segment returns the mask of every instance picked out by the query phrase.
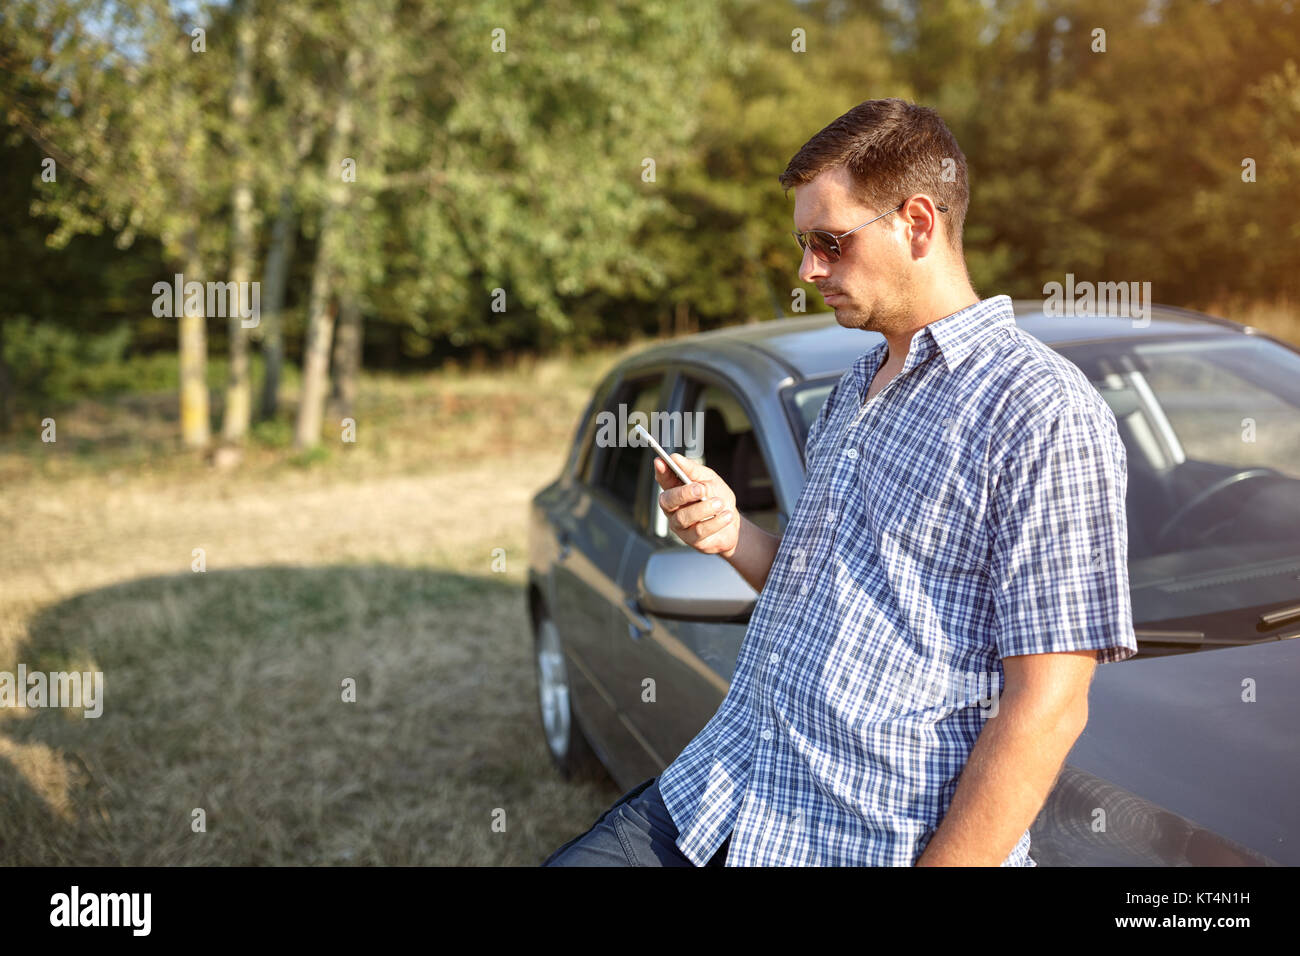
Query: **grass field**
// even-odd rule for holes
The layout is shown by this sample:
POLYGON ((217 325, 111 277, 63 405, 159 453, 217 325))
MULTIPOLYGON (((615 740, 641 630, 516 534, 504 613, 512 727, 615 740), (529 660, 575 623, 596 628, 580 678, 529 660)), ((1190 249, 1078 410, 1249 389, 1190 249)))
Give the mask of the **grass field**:
POLYGON ((542 361, 497 374, 454 372, 403 379, 372 375, 364 381, 355 446, 330 436, 317 456, 293 456, 284 423, 261 429, 236 469, 219 470, 175 448, 175 399, 168 393, 90 403, 56 414, 57 442, 27 440, 0 446, 0 671, 102 670, 103 715, 89 720, 68 709, 0 709, 0 864, 478 864, 533 865, 590 824, 620 794, 612 781, 566 785, 554 773, 539 730, 530 630, 524 600, 527 500, 557 473, 589 389, 619 353, 605 351, 576 360, 542 361), (355 680, 356 702, 342 700, 346 678, 355 680), (505 549, 505 571, 492 570, 496 548, 505 549), (192 828, 196 808, 205 812, 206 833, 192 828), (202 548, 206 571, 192 571, 195 548, 202 548))

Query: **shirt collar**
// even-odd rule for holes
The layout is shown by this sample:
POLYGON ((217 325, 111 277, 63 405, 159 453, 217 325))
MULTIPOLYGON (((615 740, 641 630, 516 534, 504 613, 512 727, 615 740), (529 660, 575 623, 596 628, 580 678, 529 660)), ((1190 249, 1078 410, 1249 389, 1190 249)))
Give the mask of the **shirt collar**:
MULTIPOLYGON (((947 370, 953 370, 995 327, 1014 326, 1015 320, 1011 297, 1001 294, 977 302, 957 312, 928 324, 914 334, 902 371, 907 371, 931 357, 938 350, 947 370)), ((882 341, 868 350, 855 361, 852 369, 861 399, 865 403, 867 391, 886 349, 886 343, 882 341)))

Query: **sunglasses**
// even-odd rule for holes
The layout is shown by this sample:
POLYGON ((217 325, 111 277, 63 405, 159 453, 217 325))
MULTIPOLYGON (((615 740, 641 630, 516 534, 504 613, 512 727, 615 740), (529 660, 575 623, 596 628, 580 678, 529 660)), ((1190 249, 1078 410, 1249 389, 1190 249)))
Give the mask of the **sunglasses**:
MULTIPOLYGON (((803 232, 791 232, 801 249, 811 251, 815 257, 827 263, 833 263, 839 260, 842 252, 839 240, 902 208, 906 200, 899 205, 848 231, 837 235, 824 230, 810 230, 803 232)), ((939 204, 935 207, 941 212, 946 213, 949 208, 944 204, 939 204)))

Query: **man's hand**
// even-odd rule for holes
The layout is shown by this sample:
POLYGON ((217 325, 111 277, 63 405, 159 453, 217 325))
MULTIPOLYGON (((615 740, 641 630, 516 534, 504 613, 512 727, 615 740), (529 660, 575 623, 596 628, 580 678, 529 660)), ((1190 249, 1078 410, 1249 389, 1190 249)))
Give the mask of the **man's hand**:
POLYGON ((1010 656, 1002 659, 1005 681, 996 716, 987 720, 963 770, 947 814, 915 865, 919 866, 1000 866, 1041 810, 1074 743, 1086 725, 1088 688, 1096 666, 1096 650, 1010 656))
POLYGON ((662 490, 658 503, 668 519, 669 526, 684 543, 705 554, 719 554, 730 560, 739 542, 740 521, 735 509, 735 495, 726 483, 710 468, 673 453, 672 458, 693 481, 685 486, 657 455, 654 459, 655 475, 662 490))

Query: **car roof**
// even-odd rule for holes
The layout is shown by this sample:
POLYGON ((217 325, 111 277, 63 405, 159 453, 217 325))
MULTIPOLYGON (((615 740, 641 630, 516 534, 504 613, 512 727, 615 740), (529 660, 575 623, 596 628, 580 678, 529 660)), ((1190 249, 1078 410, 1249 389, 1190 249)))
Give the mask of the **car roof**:
MULTIPOLYGON (((677 338, 644 352, 637 358, 661 357, 666 353, 680 354, 684 350, 702 358, 701 353, 721 352, 736 358, 741 350, 761 352, 796 378, 815 378, 834 373, 839 374, 880 339, 879 333, 845 328, 837 324, 832 311, 798 317, 760 320, 677 338)), ((1052 346, 1111 339, 1206 333, 1247 333, 1254 330, 1233 322, 1173 306, 1151 305, 1150 322, 1138 328, 1130 318, 1103 315, 1061 317, 1044 315, 1042 300, 1012 300, 1017 326, 1052 346)))

